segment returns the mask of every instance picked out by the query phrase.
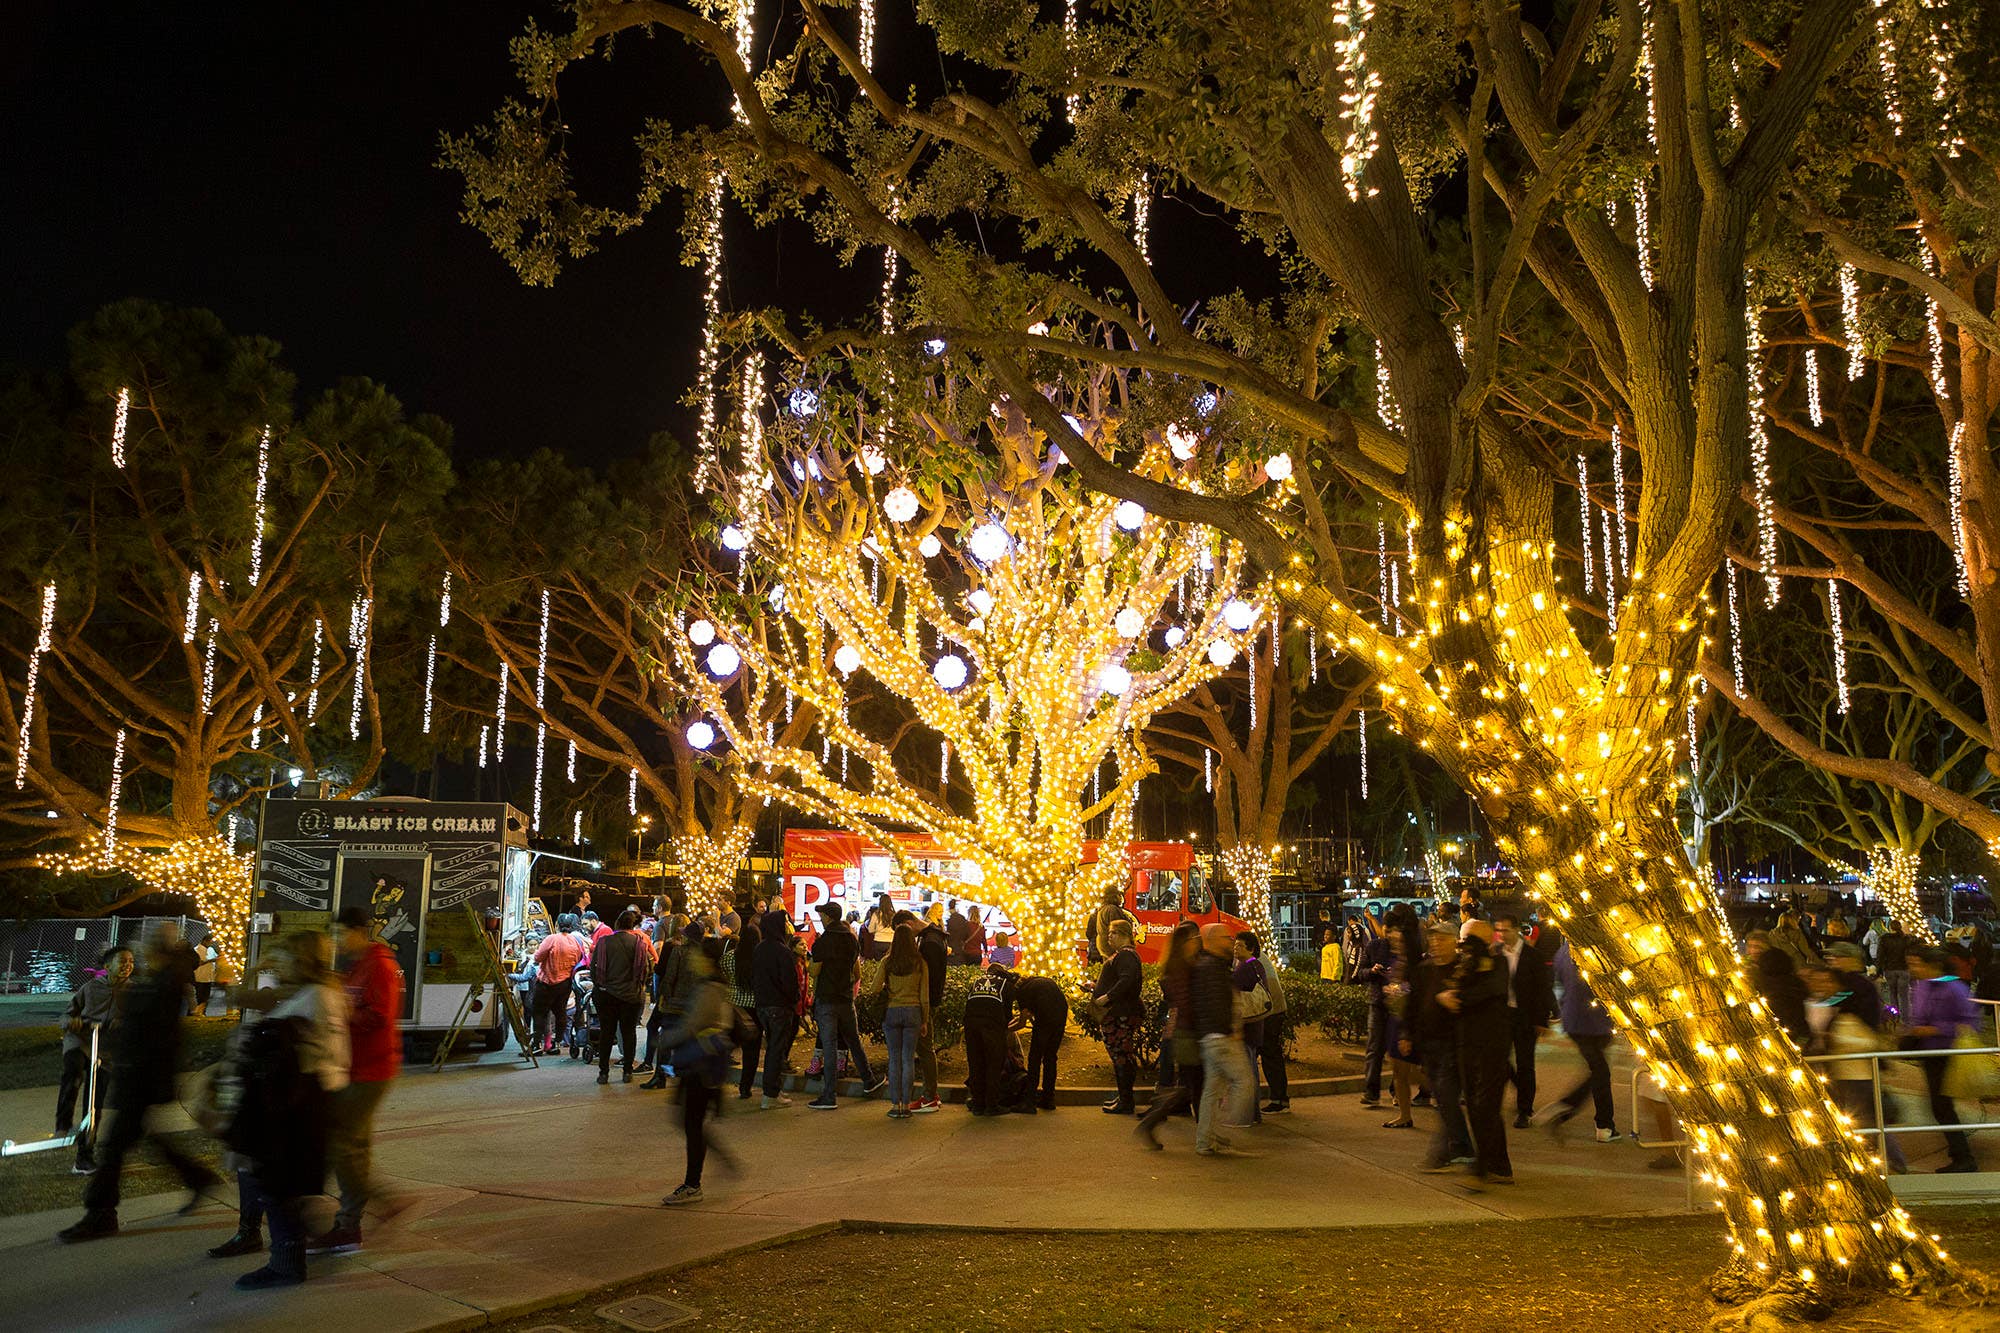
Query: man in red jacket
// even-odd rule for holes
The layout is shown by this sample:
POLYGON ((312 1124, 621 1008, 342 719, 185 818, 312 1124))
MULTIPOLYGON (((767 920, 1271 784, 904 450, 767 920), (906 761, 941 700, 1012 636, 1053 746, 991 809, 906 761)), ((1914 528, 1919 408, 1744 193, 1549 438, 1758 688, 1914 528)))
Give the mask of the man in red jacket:
POLYGON ((401 1064, 401 1038, 398 1028, 404 1004, 404 980, 392 949, 373 938, 374 918, 366 905, 352 905, 338 915, 336 932, 349 1011, 348 1022, 351 1056, 348 1086, 332 1096, 327 1154, 339 1186, 339 1205, 330 1231, 308 1243, 308 1254, 347 1253, 362 1249, 360 1223, 369 1192, 374 1117, 401 1064))

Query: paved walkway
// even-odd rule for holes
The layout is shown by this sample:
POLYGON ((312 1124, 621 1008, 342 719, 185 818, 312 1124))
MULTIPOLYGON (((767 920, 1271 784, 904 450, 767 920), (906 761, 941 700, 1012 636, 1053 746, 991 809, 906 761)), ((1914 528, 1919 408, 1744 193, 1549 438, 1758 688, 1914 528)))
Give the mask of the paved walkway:
MULTIPOLYGON (((221 1189, 191 1217, 173 1215, 183 1196, 156 1196, 127 1204, 121 1237, 70 1249, 52 1238, 76 1211, 0 1219, 0 1290, 9 1328, 290 1329, 333 1326, 379 1333, 482 1323, 585 1291, 841 1220, 1048 1229, 1300 1228, 1682 1211, 1686 1205, 1681 1174, 1646 1170, 1644 1150, 1520 1131, 1511 1140, 1518 1185, 1478 1194, 1415 1169, 1430 1120, 1420 1111, 1419 1130, 1389 1131, 1351 1096, 1296 1099, 1293 1113, 1237 1133, 1245 1159, 1197 1159, 1186 1120, 1171 1123, 1157 1154, 1134 1143, 1131 1121, 1077 1106, 1041 1116, 972 1119, 959 1106, 901 1123, 886 1119, 881 1101, 846 1100, 832 1113, 794 1107, 765 1113, 733 1100, 713 1134, 745 1167, 731 1177, 711 1153, 704 1204, 676 1210, 657 1206, 682 1175, 677 1113, 662 1093, 594 1084, 593 1072, 561 1060, 532 1071, 491 1055, 476 1066, 407 1073, 390 1095, 378 1139, 377 1164, 399 1213, 368 1227, 369 1249, 356 1256, 312 1261, 312 1281, 291 1291, 245 1295, 230 1286, 251 1261, 210 1262, 202 1253, 234 1228, 234 1188, 221 1189)), ((0 1092, 0 1134, 30 1138, 48 1113, 51 1089, 0 1092)), ((1550 1043, 1543 1058, 1545 1089, 1560 1093, 1578 1068, 1564 1043, 1550 1043)))

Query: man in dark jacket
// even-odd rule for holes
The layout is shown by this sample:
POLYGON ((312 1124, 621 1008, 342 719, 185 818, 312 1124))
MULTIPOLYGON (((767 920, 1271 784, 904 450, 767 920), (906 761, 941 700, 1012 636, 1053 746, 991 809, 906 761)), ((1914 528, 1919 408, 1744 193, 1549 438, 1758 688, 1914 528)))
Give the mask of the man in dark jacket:
POLYGON ((999 1116, 1007 1112, 1000 1102, 1000 1084, 1006 1061, 1008 1035, 1020 979, 1003 968, 991 964, 973 981, 965 1004, 963 1024, 967 1066, 967 1108, 974 1116, 999 1116))
POLYGON ((1884 1002, 1898 1019, 1908 1005, 1911 988, 1909 961, 1911 939, 1894 919, 1887 919, 1874 941, 1874 961, 1882 983, 1881 989, 1884 1002))
POLYGON ((835 1109, 839 1051, 844 1048, 851 1054, 866 1095, 874 1095, 886 1082, 886 1076, 879 1077, 872 1073, 859 1035, 854 1006, 855 967, 859 957, 858 940, 843 919, 840 906, 831 902, 819 905, 822 928, 812 947, 814 1018, 818 1028, 823 1069, 821 1093, 807 1105, 812 1109, 835 1109))
POLYGON ((1493 927, 1489 921, 1474 919, 1466 923, 1458 945, 1458 959, 1452 987, 1439 1000, 1457 1013, 1457 1059, 1465 1093, 1468 1125, 1475 1149, 1474 1172, 1483 1183, 1513 1184, 1502 1105, 1507 1079, 1507 1060, 1512 1022, 1508 1002, 1510 980, 1506 964, 1492 950, 1493 927))
POLYGON ((1134 945, 1131 922, 1118 918, 1109 923, 1105 938, 1111 953, 1099 973, 1092 994, 1100 1029, 1113 1071, 1118 1095, 1103 1104, 1105 1113, 1131 1116, 1135 1111, 1134 1087, 1138 1070, 1138 1035, 1143 1023, 1143 971, 1134 945))
POLYGON ((1503 909, 1493 916, 1494 955, 1505 962, 1509 972, 1508 1006, 1510 1022, 1509 1078, 1516 1090, 1515 1129, 1529 1126, 1536 1099, 1535 1061, 1537 1045, 1550 1026, 1552 996, 1547 963, 1542 954, 1524 939, 1517 914, 1503 909))
MULTIPOLYGON (((1606 1054, 1615 1030, 1609 1014, 1597 1000, 1591 986, 1582 977, 1567 941, 1559 942, 1552 966, 1552 978, 1561 984, 1560 1013, 1564 1033, 1575 1044, 1586 1065, 1587 1075, 1555 1103, 1548 1121, 1551 1132, 1560 1138, 1563 1126, 1578 1113, 1586 1096, 1593 1100, 1597 1142, 1608 1143, 1616 1139, 1612 1077, 1606 1054)), ((1545 934, 1553 931, 1545 925, 1545 934)))
POLYGON ((797 1034, 799 993, 796 957, 792 944, 789 919, 782 910, 767 912, 762 921, 761 937, 752 957, 752 989, 766 1041, 761 1110, 791 1105, 791 1099, 783 1095, 782 1082, 787 1072, 790 1051, 797 1034))
POLYGON ((970 931, 970 924, 961 912, 958 903, 952 902, 945 924, 945 928, 951 960, 954 964, 963 962, 962 953, 964 943, 970 931))
POLYGON ((181 1211, 190 1212, 200 1201, 199 1191, 220 1181, 216 1174, 175 1147, 171 1141, 147 1129, 150 1108, 175 1101, 186 993, 192 975, 178 938, 161 934, 148 943, 145 976, 127 985, 114 1031, 108 1099, 109 1119, 96 1144, 97 1168, 84 1188, 85 1217, 58 1234, 68 1244, 116 1234, 122 1166, 130 1151, 147 1137, 192 1194, 181 1211))
POLYGON ((1457 1001, 1451 990, 1456 938, 1451 928, 1435 920, 1425 935, 1426 956, 1409 966, 1409 994, 1398 1044, 1401 1058, 1421 1061, 1439 1118, 1438 1128, 1421 1169, 1431 1173, 1442 1173, 1473 1161, 1471 1138, 1465 1119, 1457 1051, 1457 1001))
POLYGON ((1065 1033, 1070 1013, 1068 1001, 1059 983, 1048 977, 1030 976, 1021 979, 1017 995, 1019 1012, 1011 1025, 1016 1029, 1031 1022, 1032 1028, 1027 1060, 1027 1071, 1034 1108, 1045 1111, 1056 1110, 1055 1093, 1058 1049, 1065 1033))
POLYGON ((600 1026, 600 1069, 597 1084, 608 1084, 611 1040, 616 1030, 622 1048, 622 1082, 631 1083, 636 1055, 637 1019, 650 977, 650 954, 635 933, 641 918, 637 910, 629 907, 619 916, 616 930, 599 938, 592 950, 592 979, 600 1026))
POLYGON ((1381 1086, 1391 1020, 1384 989, 1394 964, 1393 950, 1384 932, 1371 931, 1361 947, 1359 978, 1365 985, 1368 1003, 1368 1023, 1364 1070, 1364 1089, 1361 1101, 1362 1107, 1373 1108, 1380 1106, 1381 1086))
MULTIPOLYGON (((939 1012, 943 1001, 946 969, 949 964, 949 943, 944 929, 935 923, 926 923, 909 911, 898 911, 893 918, 893 924, 909 926, 917 935, 918 948, 927 970, 930 1008, 933 1014, 939 1012)), ((937 1063, 933 1037, 921 1034, 916 1044, 915 1072, 922 1079, 925 1095, 911 1103, 909 1108, 913 1114, 935 1113, 942 1107, 937 1094, 937 1063)))
POLYGON ((1225 1120, 1231 1127, 1248 1123, 1256 1105, 1242 1103, 1251 1092, 1253 1076, 1244 1047, 1237 1034, 1233 972, 1235 937, 1226 925, 1214 923, 1202 928, 1200 949, 1191 967, 1190 988, 1203 1065, 1203 1090, 1197 1122, 1197 1155, 1216 1155, 1229 1152, 1229 1140, 1221 1133, 1225 1120))
POLYGON ((120 946, 111 946, 99 958, 99 968, 74 992, 65 1016, 62 1044, 62 1069, 56 1112, 56 1135, 69 1134, 75 1124, 75 1108, 79 1093, 86 1093, 85 1130, 77 1135, 74 1173, 87 1174, 96 1169, 91 1147, 92 1138, 101 1127, 101 1114, 109 1087, 108 1060, 111 1049, 111 1027, 133 970, 132 952, 120 946), (97 1078, 91 1079, 93 1056, 98 1062, 97 1078))

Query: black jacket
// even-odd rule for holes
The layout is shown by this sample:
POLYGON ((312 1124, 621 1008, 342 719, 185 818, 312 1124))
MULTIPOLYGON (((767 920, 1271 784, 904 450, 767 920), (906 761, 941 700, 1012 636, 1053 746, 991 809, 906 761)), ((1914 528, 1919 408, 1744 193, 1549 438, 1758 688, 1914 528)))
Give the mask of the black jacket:
POLYGON ((752 990, 758 1008, 774 1007, 789 1011, 795 1011, 799 998, 796 958, 789 937, 781 933, 766 934, 759 942, 752 956, 751 964, 752 990))
POLYGON ((258 1181, 281 1199, 319 1194, 324 1187, 328 1100, 317 1077, 301 1071, 297 1046, 303 1019, 287 1018, 257 1022, 246 1031, 236 1065, 242 1088, 234 1115, 222 1138, 231 1148, 255 1163, 258 1181))
POLYGON ((815 1004, 852 1005, 855 970, 858 954, 858 943, 853 933, 844 926, 836 926, 818 936, 811 948, 811 959, 820 965, 815 978, 813 996, 815 1004))
POLYGON ((1456 1035, 1459 1048, 1496 1056, 1508 1048, 1512 1020, 1507 1002, 1509 979, 1506 961, 1490 952, 1483 943, 1475 938, 1462 943, 1456 978, 1459 1007, 1456 1035))
POLYGON ((1410 1040, 1415 1052, 1427 1045, 1441 1043, 1449 1046, 1456 1041, 1457 1015, 1437 1002, 1437 997, 1449 982, 1447 972, 1427 956, 1407 969, 1409 989, 1400 1037, 1410 1040))
MULTIPOLYGON (((1519 957, 1512 974, 1512 992, 1517 1011, 1521 1018, 1537 1028, 1549 1026, 1553 1000, 1552 986, 1548 963, 1538 949, 1523 939, 1519 957)), ((1506 964, 1505 956, 1495 949, 1494 958, 1504 968, 1506 964)))
POLYGON ((630 931, 620 930, 600 938, 591 954, 593 988, 597 994, 610 997, 631 1005, 638 1005, 644 998, 650 976, 650 960, 636 935, 630 931))
POLYGON ((1228 1034, 1235 1029, 1235 989, 1232 978, 1232 963, 1204 949, 1194 958, 1190 980, 1194 1022, 1193 1029, 1196 1035, 1228 1034))
POLYGON ((1103 965, 1093 990, 1093 998, 1105 1001, 1102 1017, 1106 1020, 1124 1019, 1137 1022, 1143 1019, 1142 991, 1143 975, 1136 949, 1124 948, 1115 952, 1103 965))
POLYGON ((180 1058, 185 981, 177 968, 169 968, 137 978, 123 987, 121 1009, 112 1029, 111 1070, 107 1101, 116 1109, 136 1112, 145 1107, 172 1102, 177 1097, 176 1078, 180 1058))
POLYGON ((929 1001, 934 1010, 943 1003, 946 969, 949 962, 950 949, 944 929, 935 924, 927 924, 919 934, 917 940, 919 951, 928 969, 929 1001))
POLYGON ((1020 988, 1020 978, 1014 973, 996 967, 984 970, 973 981, 964 1007, 964 1021, 967 1027, 978 1025, 1005 1025, 1012 1020, 1014 1004, 1020 988))
POLYGON ((1884 933, 1879 936, 1876 945, 1875 959, 1878 969, 1883 972, 1894 971, 1907 971, 1910 937, 1901 931, 1894 934, 1884 933))
POLYGON ((1021 979, 1017 994, 1019 1009, 1039 1026, 1053 1022, 1059 1025, 1066 1024, 1070 1011, 1069 1002, 1059 983, 1048 977, 1030 976, 1021 979))

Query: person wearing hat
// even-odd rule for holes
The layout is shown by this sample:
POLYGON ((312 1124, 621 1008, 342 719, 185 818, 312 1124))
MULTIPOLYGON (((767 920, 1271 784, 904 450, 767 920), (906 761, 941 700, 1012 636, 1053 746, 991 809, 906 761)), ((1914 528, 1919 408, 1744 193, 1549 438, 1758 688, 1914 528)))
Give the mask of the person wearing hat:
POLYGON ((844 1047, 851 1055, 867 1095, 873 1095, 886 1085, 887 1079, 872 1072, 859 1036, 854 1007, 855 968, 858 960, 858 943, 853 931, 846 926, 840 905, 829 901, 818 906, 822 929, 811 950, 814 1018, 818 1029, 822 1063, 822 1090, 808 1106, 812 1109, 835 1109, 839 1054, 844 1047))

